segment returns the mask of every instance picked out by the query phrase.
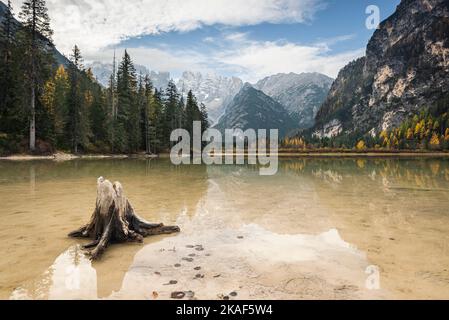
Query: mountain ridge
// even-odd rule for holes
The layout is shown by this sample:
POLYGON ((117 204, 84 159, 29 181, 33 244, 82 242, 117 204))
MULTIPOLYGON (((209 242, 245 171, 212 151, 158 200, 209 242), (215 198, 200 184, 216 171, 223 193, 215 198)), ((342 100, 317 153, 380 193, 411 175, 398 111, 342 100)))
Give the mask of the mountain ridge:
POLYGON ((355 133, 377 135, 400 125, 404 120, 431 105, 448 94, 449 81, 449 4, 445 0, 402 0, 394 14, 382 22, 368 43, 365 57, 360 58, 344 67, 340 72, 316 117, 315 135, 319 137, 332 136, 328 128, 338 135, 344 133, 348 134, 355 133))
POLYGON ((327 76, 316 72, 310 73, 279 73, 265 78, 256 83, 254 87, 262 91, 284 106, 289 113, 296 121, 299 129, 307 129, 311 127, 315 124, 315 118, 319 109, 326 98, 329 91, 334 80, 327 76))
POLYGON ((227 106, 225 114, 221 117, 215 128, 223 132, 226 129, 241 129, 244 131, 248 129, 252 129, 256 130, 261 129, 278 129, 281 138, 297 127, 296 124, 282 105, 261 91, 256 89, 250 83, 245 84, 229 105, 227 106))

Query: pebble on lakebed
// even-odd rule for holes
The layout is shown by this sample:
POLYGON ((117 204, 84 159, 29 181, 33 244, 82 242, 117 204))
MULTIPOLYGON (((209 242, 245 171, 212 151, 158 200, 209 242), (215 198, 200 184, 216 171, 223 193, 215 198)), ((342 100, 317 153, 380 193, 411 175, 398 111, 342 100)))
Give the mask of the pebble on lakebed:
POLYGON ((172 293, 171 294, 171 298, 174 299, 182 299, 187 295, 183 292, 174 292, 172 293))
POLYGON ((182 258, 182 260, 189 262, 193 262, 195 260, 191 258, 182 258))

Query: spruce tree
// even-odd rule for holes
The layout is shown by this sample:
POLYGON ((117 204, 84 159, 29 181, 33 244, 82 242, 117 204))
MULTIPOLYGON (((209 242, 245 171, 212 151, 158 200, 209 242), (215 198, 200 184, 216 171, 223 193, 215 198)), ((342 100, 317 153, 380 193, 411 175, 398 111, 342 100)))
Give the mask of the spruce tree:
POLYGON ((80 71, 83 67, 83 59, 80 50, 76 44, 70 57, 71 61, 71 64, 69 68, 69 81, 68 110, 68 118, 67 123, 68 123, 66 131, 70 139, 72 151, 76 154, 79 152, 79 147, 87 145, 87 143, 89 132, 85 103, 85 98, 82 86, 82 76, 80 71))
POLYGON ((19 79, 20 74, 19 61, 16 57, 18 53, 15 38, 15 32, 14 17, 12 9, 11 1, 8 1, 8 6, 4 17, 0 27, 0 87, 0 133, 4 133, 10 135, 19 135, 23 130, 23 126, 20 105, 21 90, 19 79))
POLYGON ((164 142, 165 140, 164 136, 165 124, 164 126, 165 120, 163 101, 163 97, 164 93, 156 89, 152 97, 150 108, 150 135, 151 137, 150 142, 152 146, 155 153, 162 151, 164 142))
POLYGON ((151 114, 151 107, 153 103, 153 85, 148 75, 146 75, 144 79, 143 88, 143 104, 142 108, 143 124, 144 128, 143 131, 145 147, 145 151, 148 155, 152 153, 151 132, 152 123, 151 114))
POLYGON ((36 148, 36 106, 37 96, 36 91, 39 90, 39 86, 42 82, 42 69, 45 65, 45 59, 49 59, 45 46, 48 42, 52 42, 51 38, 53 33, 50 27, 50 20, 48 14, 45 0, 25 0, 22 6, 22 10, 19 16, 23 22, 26 37, 27 57, 27 61, 28 65, 26 69, 29 83, 30 97, 30 110, 29 143, 30 151, 34 152, 36 148))
POLYGON ((108 104, 110 109, 109 113, 108 124, 108 137, 111 147, 112 154, 115 152, 115 136, 117 116, 117 83, 116 60, 116 54, 114 50, 113 64, 113 68, 112 73, 110 77, 108 93, 108 104))
POLYGON ((189 132, 191 137, 193 137, 193 125, 194 121, 201 121, 201 115, 196 98, 195 97, 192 92, 193 91, 189 91, 187 96, 187 100, 185 114, 186 121, 185 122, 185 129, 189 132))
POLYGON ((202 103, 201 102, 200 113, 202 129, 203 132, 210 128, 210 123, 209 123, 207 107, 202 103))
POLYGON ((140 109, 136 98, 137 96, 137 87, 136 70, 129 55, 126 51, 118 69, 117 78, 117 96, 118 100, 117 111, 117 118, 115 132, 116 142, 121 152, 130 152, 130 153, 138 151, 140 144, 140 109))
POLYGON ((179 97, 180 97, 175 84, 172 80, 168 84, 165 94, 164 115, 164 147, 171 147, 173 143, 170 140, 170 136, 172 131, 178 128, 178 119, 177 115, 179 107, 179 97))

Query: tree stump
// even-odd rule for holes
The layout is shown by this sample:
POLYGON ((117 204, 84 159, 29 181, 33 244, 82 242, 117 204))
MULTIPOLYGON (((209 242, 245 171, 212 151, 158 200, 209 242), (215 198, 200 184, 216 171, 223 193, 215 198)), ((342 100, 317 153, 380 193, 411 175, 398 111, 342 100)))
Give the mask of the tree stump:
POLYGON ((119 182, 112 183, 101 176, 97 181, 97 196, 95 209, 89 223, 77 230, 69 234, 69 237, 78 238, 89 238, 95 240, 88 245, 82 246, 86 249, 91 249, 90 254, 93 260, 98 259, 110 243, 137 242, 142 243, 144 237, 155 235, 170 234, 180 232, 180 228, 176 226, 165 226, 162 224, 153 224, 146 221, 137 215, 129 201, 124 194, 122 186, 119 182))

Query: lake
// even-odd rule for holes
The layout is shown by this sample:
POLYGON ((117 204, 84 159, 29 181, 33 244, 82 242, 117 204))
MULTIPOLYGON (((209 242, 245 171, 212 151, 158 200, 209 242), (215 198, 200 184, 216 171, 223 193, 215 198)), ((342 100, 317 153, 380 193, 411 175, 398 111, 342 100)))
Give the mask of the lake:
POLYGON ((0 299, 169 299, 172 292, 183 291, 186 299, 408 299, 449 299, 449 160, 434 158, 299 158, 280 161, 278 174, 274 176, 259 176, 258 168, 251 166, 172 166, 168 159, 76 160, 64 162, 44 161, 0 161, 0 254, 0 299), (96 181, 99 175, 122 183, 126 194, 140 215, 151 221, 180 225, 181 234, 147 238, 144 244, 111 245, 99 262, 90 263, 80 248, 85 241, 67 238, 67 234, 88 222, 95 205, 96 181))

